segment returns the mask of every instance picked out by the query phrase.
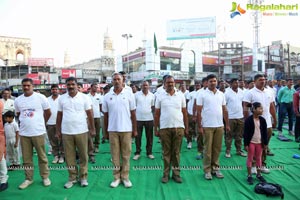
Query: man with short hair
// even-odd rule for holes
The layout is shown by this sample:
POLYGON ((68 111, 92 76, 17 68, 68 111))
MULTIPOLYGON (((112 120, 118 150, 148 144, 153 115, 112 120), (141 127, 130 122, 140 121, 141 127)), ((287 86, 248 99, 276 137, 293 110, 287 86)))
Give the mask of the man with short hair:
POLYGON ((172 179, 178 183, 182 183, 182 180, 180 176, 180 152, 182 141, 183 136, 188 134, 188 120, 186 106, 186 101, 185 97, 174 89, 175 83, 175 79, 171 76, 167 76, 164 80, 164 86, 166 90, 162 93, 158 95, 155 104, 155 108, 154 129, 156 136, 160 136, 162 147, 163 152, 164 168, 163 175, 162 180, 161 178, 162 183, 167 183, 169 179, 170 170, 172 170, 172 179))
POLYGON ((134 138, 137 134, 136 117, 135 108, 136 110, 135 99, 133 93, 126 91, 123 85, 123 76, 119 73, 115 73, 113 76, 113 83, 114 89, 105 95, 103 100, 102 109, 104 113, 104 126, 106 129, 106 138, 109 137, 110 147, 112 157, 112 161, 114 168, 113 173, 114 179, 111 183, 110 186, 114 188, 120 184, 121 180, 126 188, 132 187, 132 183, 129 179, 130 163, 130 156, 132 147, 131 142, 133 136, 134 138))
POLYGON ((147 81, 143 81, 142 88, 142 90, 137 92, 135 95, 136 107, 137 129, 137 136, 135 140, 136 145, 136 149, 135 156, 132 158, 137 161, 140 157, 143 128, 145 128, 146 138, 146 142, 147 142, 146 146, 147 156, 148 158, 153 159, 155 158, 152 153, 153 139, 153 118, 154 102, 154 98, 155 100, 154 94, 149 91, 149 84, 147 81))
POLYGON ((212 174, 219 178, 224 178, 224 177, 220 170, 219 157, 222 145, 222 141, 224 128, 223 117, 225 121, 225 128, 228 133, 230 130, 226 105, 225 95, 216 88, 217 84, 217 77, 213 74, 207 75, 208 86, 206 90, 198 95, 197 100, 197 113, 199 133, 203 135, 204 145, 204 149, 203 166, 205 175, 204 176, 206 180, 212 180, 212 174))
POLYGON ((96 135, 94 139, 94 147, 93 149, 95 153, 97 153, 99 152, 100 136, 100 130, 101 126, 100 121, 100 104, 102 104, 102 99, 100 95, 98 93, 97 95, 98 83, 95 82, 91 84, 91 89, 89 94, 88 92, 88 97, 91 99, 92 105, 93 110, 94 122, 96 133, 96 135))
POLYGON ((225 155, 226 159, 231 157, 231 152, 230 154, 231 148, 232 140, 234 137, 236 150, 237 155, 244 157, 248 156, 242 151, 242 146, 243 130, 244 126, 243 111, 243 107, 242 103, 244 95, 243 91, 239 88, 238 79, 234 78, 230 80, 231 87, 226 90, 225 95, 226 104, 228 112, 229 124, 230 128, 230 132, 226 132, 225 138, 226 150, 225 155))
MULTIPOLYGON (((268 132, 268 144, 269 144, 272 134, 272 127, 275 128, 277 123, 276 116, 275 106, 274 102, 275 100, 274 98, 268 90, 264 87, 265 85, 265 80, 266 82, 264 75, 260 74, 256 74, 254 78, 255 87, 250 90, 244 95, 243 104, 244 119, 246 119, 249 115, 249 109, 248 109, 252 103, 257 102, 261 103, 263 108, 263 112, 262 117, 264 117, 267 123, 268 132)), ((261 172, 264 173, 270 173, 269 169, 266 166, 266 160, 267 150, 264 150, 262 154, 262 165, 261 172)), ((252 168, 252 172, 256 174, 256 168, 252 168)), ((274 155, 273 153, 269 152, 269 155, 274 155)))
POLYGON ((283 86, 278 93, 278 103, 280 104, 279 115, 278 113, 279 119, 279 121, 277 129, 278 129, 278 135, 282 135, 282 127, 286 114, 288 114, 288 119, 289 135, 290 135, 294 136, 293 127, 293 114, 294 116, 293 109, 293 95, 296 91, 295 90, 292 86, 293 86, 293 82, 292 78, 287 80, 287 84, 284 88, 283 86))
POLYGON ((54 157, 53 161, 52 162, 53 164, 60 163, 64 163, 64 156, 63 143, 61 139, 62 138, 56 137, 56 124, 58 105, 58 101, 60 97, 59 92, 59 88, 57 84, 52 84, 51 87, 51 96, 48 97, 48 101, 50 105, 51 113, 52 113, 48 121, 47 122, 47 132, 50 144, 51 144, 52 149, 52 153, 54 157))
POLYGON ((51 115, 50 107, 49 103, 47 99, 44 95, 37 93, 33 91, 33 80, 25 77, 22 81, 22 88, 24 93, 15 100, 14 104, 16 115, 19 116, 20 126, 19 132, 22 152, 23 163, 25 174, 25 180, 20 186, 19 184, 19 189, 24 189, 33 183, 33 166, 34 168, 33 159, 33 147, 37 151, 38 159, 40 174, 43 180, 43 185, 47 186, 51 185, 51 180, 50 182, 49 175, 48 160, 45 151, 45 140, 46 128, 45 124, 48 120, 51 115))
POLYGON ((84 93, 78 92, 77 79, 73 77, 66 78, 67 93, 63 94, 60 98, 58 103, 57 122, 56 120, 57 128, 57 136, 62 137, 64 145, 66 162, 69 174, 69 178, 68 182, 64 186, 64 188, 68 189, 72 187, 77 182, 77 178, 80 178, 81 187, 87 187, 88 185, 87 179, 88 173, 88 136, 89 132, 93 137, 95 134, 94 121, 93 117, 93 113, 90 100, 84 93), (78 173, 78 167, 76 163, 76 149, 78 149, 79 157, 80 161, 79 164, 80 168, 78 173), (90 126, 90 131, 88 126, 88 122, 90 126))
POLYGON ((16 112, 15 111, 14 104, 14 100, 10 98, 11 94, 11 92, 9 88, 5 88, 2 92, 2 99, 0 99, 3 103, 4 106, 2 114, 2 120, 4 124, 4 118, 3 118, 5 113, 8 111, 16 112))

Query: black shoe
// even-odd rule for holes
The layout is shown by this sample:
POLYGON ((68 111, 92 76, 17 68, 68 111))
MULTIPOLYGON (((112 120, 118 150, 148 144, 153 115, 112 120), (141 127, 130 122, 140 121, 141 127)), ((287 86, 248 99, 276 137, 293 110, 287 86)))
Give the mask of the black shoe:
POLYGON ((274 153, 273 153, 269 151, 268 153, 267 151, 267 156, 274 156, 274 153))
POLYGON ((105 142, 105 140, 102 140, 101 143, 104 144, 105 142))
POLYGON ((248 176, 247 179, 247 183, 248 181, 249 185, 252 185, 253 184, 253 180, 252 176, 248 176))
POLYGON ((178 175, 173 175, 172 178, 176 183, 182 183, 182 178, 178 175))
POLYGON ((169 180, 169 176, 163 176, 161 179, 162 184, 163 183, 167 183, 169 180))
POLYGON ((259 175, 261 176, 256 176, 257 179, 261 182, 265 183, 267 181, 262 177, 264 176, 259 175))
POLYGON ((91 164, 92 162, 92 164, 96 163, 95 157, 94 156, 90 156, 89 160, 91 164))
POLYGON ((8 182, 4 183, 3 182, 0 186, 0 192, 1 192, 7 189, 8 187, 8 182))

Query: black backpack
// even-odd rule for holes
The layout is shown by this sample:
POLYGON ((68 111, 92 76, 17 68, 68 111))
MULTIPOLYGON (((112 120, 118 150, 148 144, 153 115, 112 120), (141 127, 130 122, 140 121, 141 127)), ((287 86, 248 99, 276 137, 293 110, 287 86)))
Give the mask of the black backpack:
POLYGON ((256 185, 254 189, 256 193, 261 194, 266 194, 266 196, 281 196, 281 200, 282 199, 284 198, 284 194, 282 190, 282 187, 278 184, 268 183, 264 183, 263 182, 256 184, 256 185))

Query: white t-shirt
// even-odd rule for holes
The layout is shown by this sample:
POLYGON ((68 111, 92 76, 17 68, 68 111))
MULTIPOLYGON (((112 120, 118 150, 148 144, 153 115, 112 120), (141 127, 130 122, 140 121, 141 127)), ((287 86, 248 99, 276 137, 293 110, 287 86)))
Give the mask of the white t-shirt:
POLYGON ((10 123, 6 122, 4 126, 5 136, 6 140, 8 140, 15 139, 16 137, 16 132, 20 130, 19 129, 18 124, 14 121, 10 123))
POLYGON ((149 91, 147 95, 143 95, 145 94, 141 91, 140 91, 136 93, 135 92, 136 108, 136 115, 137 121, 152 121, 153 119, 152 107, 154 106, 154 101, 155 99, 154 94, 149 91))
POLYGON ((255 87, 254 86, 244 97, 244 101, 248 103, 252 103, 257 102, 261 103, 263 108, 263 113, 262 115, 265 119, 267 123, 267 127, 270 128, 272 127, 271 117, 270 110, 270 105, 273 101, 274 103, 274 98, 272 96, 271 92, 264 88, 263 92, 255 87))
POLYGON ((72 135, 81 134, 87 132, 88 132, 87 118, 86 111, 92 109, 91 105, 92 105, 90 98, 87 95, 80 92, 76 92, 78 93, 73 97, 69 96, 69 94, 68 93, 62 94, 58 102, 58 111, 64 112, 63 113, 63 114, 61 126, 61 133, 63 134, 72 135))
POLYGON ((46 97, 43 95, 39 93, 33 92, 33 94, 27 97, 23 95, 22 95, 17 98, 16 99, 14 104, 16 113, 20 113, 19 119, 20 123, 20 135, 23 136, 37 136, 42 135, 46 133, 46 130, 44 118, 44 110, 50 109, 50 106, 48 101, 46 97))
POLYGON ((102 104, 101 99, 102 101, 101 95, 100 95, 96 93, 94 96, 90 93, 86 95, 91 99, 93 111, 94 118, 100 118, 100 104, 102 104))
POLYGON ((189 91, 187 89, 184 93, 180 90, 177 92, 183 94, 186 99, 188 99, 188 97, 189 91))
POLYGON ((226 89, 225 96, 226 104, 228 112, 228 118, 231 119, 239 119, 243 118, 243 107, 242 102, 244 97, 244 93, 243 92, 239 87, 237 92, 233 91, 231 88, 227 88, 229 89, 226 89))
POLYGON ((136 108, 134 93, 126 91, 127 90, 123 88, 121 92, 122 93, 117 94, 113 91, 111 91, 104 96, 103 104, 102 105, 102 109, 104 113, 108 113, 108 132, 132 132, 132 128, 131 111, 135 110, 136 108))
POLYGON ((189 115, 193 115, 193 109, 195 100, 197 96, 197 91, 194 91, 190 92, 187 96, 188 103, 187 104, 187 110, 189 115))
POLYGON ((185 97, 181 94, 177 92, 176 92, 171 96, 168 92, 164 92, 159 95, 158 95, 155 103, 155 107, 156 109, 160 109, 160 129, 169 128, 177 128, 181 127, 184 128, 184 122, 183 117, 182 108, 186 108, 186 101, 185 97))
POLYGON ((58 96, 55 100, 51 97, 53 96, 48 97, 48 101, 50 105, 51 113, 51 115, 47 123, 47 125, 55 125, 56 123, 57 115, 58 105, 58 101, 60 97, 60 95, 58 95, 58 96))
POLYGON ((3 113, 1 114, 7 113, 5 112, 10 111, 14 112, 15 111, 14 104, 14 100, 10 99, 4 100, 6 99, 1 99, 1 100, 3 103, 3 113))
MULTIPOLYGON (((124 90, 125 89, 124 91, 127 91, 133 93, 132 88, 129 86, 125 84, 124 90)), ((113 92, 114 88, 114 86, 113 86, 110 88, 110 92, 113 92)))
POLYGON ((196 102, 197 106, 203 106, 202 109, 201 115, 202 119, 202 126, 205 127, 213 127, 215 128, 224 126, 223 121, 223 110, 222 106, 226 106, 226 102, 224 93, 219 91, 220 90, 216 90, 216 93, 213 93, 211 90, 207 89, 198 94, 196 102))

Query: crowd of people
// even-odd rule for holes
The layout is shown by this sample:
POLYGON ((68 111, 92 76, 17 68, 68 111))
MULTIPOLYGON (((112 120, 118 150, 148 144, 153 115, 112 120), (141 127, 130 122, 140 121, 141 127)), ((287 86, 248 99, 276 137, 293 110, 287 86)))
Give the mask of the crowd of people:
POLYGON ((133 185, 129 178, 132 147, 135 142, 135 152, 132 160, 139 160, 142 155, 142 136, 145 129, 146 141, 146 156, 151 160, 155 159, 152 150, 154 135, 159 137, 164 168, 162 174, 161 182, 165 184, 169 181, 170 177, 177 183, 183 183, 180 173, 180 157, 181 147, 186 136, 186 148, 191 150, 193 139, 197 141, 197 154, 195 158, 203 161, 204 179, 225 178, 220 169, 220 155, 224 136, 226 149, 225 157, 229 159, 233 156, 231 147, 233 139, 237 156, 246 157, 247 175, 246 181, 250 184, 254 184, 253 173, 259 182, 266 182, 261 173, 271 173, 267 166, 267 156, 274 156, 269 144, 275 127, 279 137, 283 137, 283 125, 286 114, 288 118, 288 134, 294 136, 296 142, 300 142, 300 105, 299 101, 300 81, 295 86, 292 79, 275 81, 267 80, 264 75, 257 74, 251 82, 233 79, 228 82, 220 81, 212 74, 196 82, 187 89, 185 84, 181 84, 177 90, 174 77, 170 75, 163 76, 163 84, 156 88, 155 94, 151 92, 149 82, 144 80, 141 84, 141 91, 137 85, 126 86, 126 73, 121 72, 112 74, 112 87, 107 86, 99 88, 97 83, 92 83, 88 94, 82 93, 82 85, 73 77, 66 79, 67 92, 61 95, 57 84, 51 85, 51 96, 47 97, 34 91, 33 81, 28 78, 22 80, 23 94, 15 99, 10 95, 10 89, 2 90, 2 98, 0 102, 0 111, 3 117, 0 121, 0 192, 8 188, 8 180, 7 169, 22 168, 25 173, 25 181, 19 185, 19 189, 25 189, 34 182, 33 177, 34 173, 33 152, 37 154, 39 172, 44 186, 51 186, 50 174, 46 149, 53 155, 52 164, 65 163, 69 176, 63 188, 69 189, 79 182, 82 187, 88 187, 88 163, 96 163, 95 155, 100 151, 100 144, 109 141, 113 170, 113 179, 110 185, 113 189, 122 183, 125 187, 129 188, 133 185), (22 156, 22 166, 20 159, 22 156))

